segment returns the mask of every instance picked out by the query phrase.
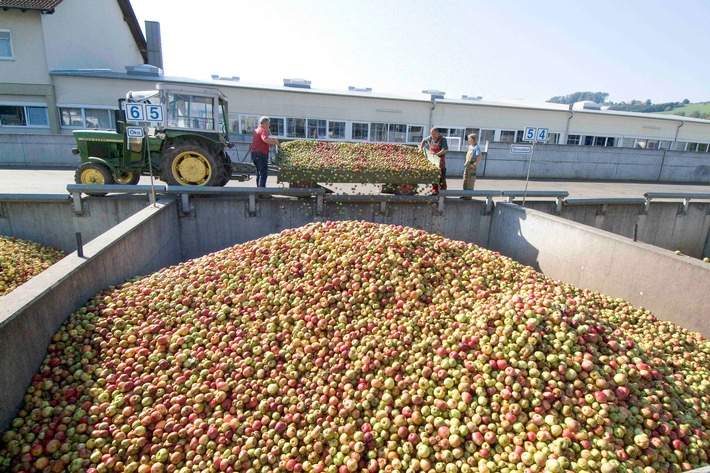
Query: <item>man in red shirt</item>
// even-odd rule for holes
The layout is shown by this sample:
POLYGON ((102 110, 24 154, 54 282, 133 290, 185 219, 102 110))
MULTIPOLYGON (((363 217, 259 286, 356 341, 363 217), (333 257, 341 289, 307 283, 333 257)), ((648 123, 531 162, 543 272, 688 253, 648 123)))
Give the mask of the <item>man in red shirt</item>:
POLYGON ((279 145, 279 141, 274 138, 270 138, 270 118, 262 115, 259 122, 259 126, 253 132, 251 152, 252 160, 256 168, 256 173, 257 187, 266 187, 266 183, 268 172, 268 158, 270 145, 279 145))

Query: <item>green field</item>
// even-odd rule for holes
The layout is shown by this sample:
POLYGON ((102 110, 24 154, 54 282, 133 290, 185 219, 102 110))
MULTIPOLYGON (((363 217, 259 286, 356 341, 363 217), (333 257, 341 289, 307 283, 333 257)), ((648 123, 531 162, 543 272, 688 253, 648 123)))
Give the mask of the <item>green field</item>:
POLYGON ((686 117, 689 117, 695 110, 701 114, 710 114, 710 102, 702 102, 700 103, 694 103, 679 107, 673 110, 659 113, 673 115, 677 115, 681 112, 684 112, 686 117))

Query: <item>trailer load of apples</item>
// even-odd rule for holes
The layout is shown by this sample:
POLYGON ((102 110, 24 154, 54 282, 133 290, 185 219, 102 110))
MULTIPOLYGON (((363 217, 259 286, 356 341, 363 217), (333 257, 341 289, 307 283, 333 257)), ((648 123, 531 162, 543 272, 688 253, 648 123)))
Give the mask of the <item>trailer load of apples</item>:
POLYGON ((64 253, 60 250, 27 240, 4 236, 0 235, 0 296, 6 295, 24 283, 64 257, 64 253))
POLYGON ((43 363, 26 392, 23 405, 0 444, 0 470, 31 472, 380 472, 670 472, 706 466, 710 445, 710 344, 704 338, 617 299, 555 281, 492 251, 406 227, 344 221, 315 223, 222 250, 107 289, 73 314, 53 337, 43 363))
POLYGON ((429 183, 438 182, 440 171, 436 165, 429 161, 418 148, 404 145, 384 143, 357 143, 298 140, 282 144, 276 157, 282 174, 298 176, 314 182, 320 181, 337 182, 398 182, 429 183))

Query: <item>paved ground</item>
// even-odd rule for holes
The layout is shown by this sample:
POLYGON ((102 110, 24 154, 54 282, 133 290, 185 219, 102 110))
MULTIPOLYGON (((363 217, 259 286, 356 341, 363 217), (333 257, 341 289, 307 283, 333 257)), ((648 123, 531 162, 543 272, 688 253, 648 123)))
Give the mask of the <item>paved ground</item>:
MULTIPOLYGON (((638 182, 620 182, 531 180, 528 184, 528 190, 553 191, 567 191, 570 198, 596 198, 643 197, 644 192, 661 192, 710 193, 710 185, 661 184, 638 182)), ((60 170, 16 170, 0 169, 0 194, 66 194, 66 185, 74 182, 74 171, 60 170)), ((524 190, 526 185, 525 180, 478 178, 476 185, 476 190, 524 190)), ((253 178, 245 182, 231 181, 228 186, 255 187, 255 182, 253 178)), ((462 179, 448 179, 449 189, 462 189, 462 179)), ((266 186, 280 187, 274 176, 270 176, 266 186)), ((150 177, 142 177, 140 184, 150 184, 150 177)), ((353 186, 344 186, 349 193, 353 186)), ((162 181, 155 180, 155 184, 163 184, 162 181)))

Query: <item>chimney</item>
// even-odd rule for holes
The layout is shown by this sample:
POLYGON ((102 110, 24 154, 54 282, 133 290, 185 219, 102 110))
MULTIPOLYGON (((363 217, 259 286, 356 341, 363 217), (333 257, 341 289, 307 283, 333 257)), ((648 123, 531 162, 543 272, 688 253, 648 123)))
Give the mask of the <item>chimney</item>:
POLYGON ((145 21, 146 32, 146 36, 148 59, 148 64, 155 66, 162 70, 163 68, 162 48, 160 28, 160 23, 153 21, 145 21))

